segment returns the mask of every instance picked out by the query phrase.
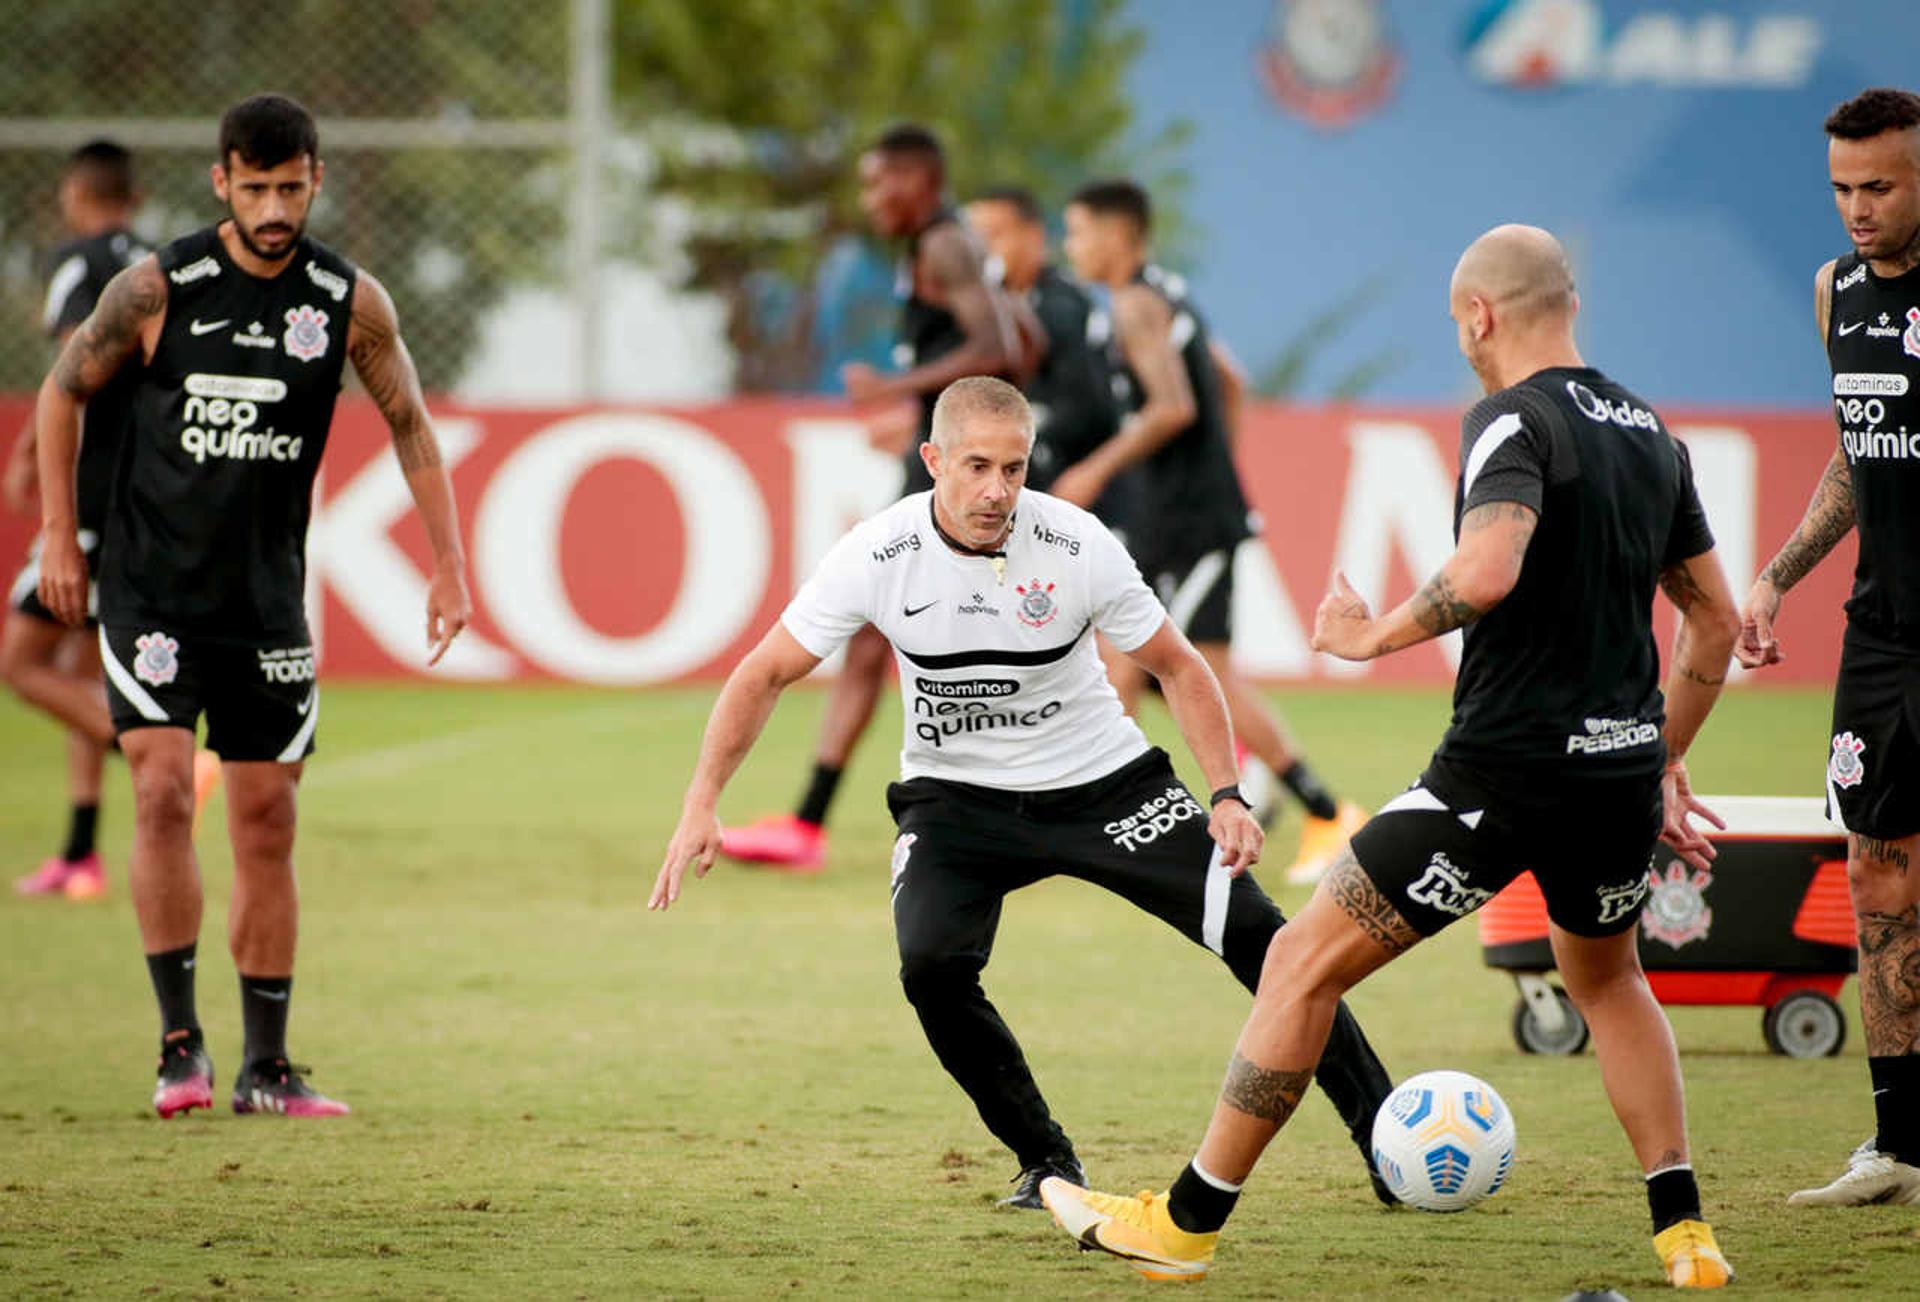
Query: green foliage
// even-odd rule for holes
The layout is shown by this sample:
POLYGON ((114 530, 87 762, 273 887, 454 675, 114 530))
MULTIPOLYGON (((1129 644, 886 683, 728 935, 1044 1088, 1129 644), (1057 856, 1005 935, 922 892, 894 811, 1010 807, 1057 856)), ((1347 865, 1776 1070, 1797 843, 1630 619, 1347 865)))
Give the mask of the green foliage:
POLYGON ((939 131, 949 151, 951 191, 958 199, 994 183, 1026 184, 1052 209, 1091 175, 1127 171, 1161 189, 1172 228, 1178 228, 1178 175, 1173 163, 1187 133, 1177 126, 1143 139, 1125 82, 1143 44, 1119 0, 819 0, 797 5, 777 0, 619 0, 616 11, 616 95, 627 118, 644 124, 658 151, 655 193, 684 201, 694 210, 689 283, 728 293, 745 375, 797 383, 811 359, 764 314, 745 288, 754 272, 775 271, 791 285, 806 285, 833 240, 861 228, 853 172, 860 147, 889 122, 920 121, 939 131), (755 352, 791 351, 784 363, 757 365, 755 352))

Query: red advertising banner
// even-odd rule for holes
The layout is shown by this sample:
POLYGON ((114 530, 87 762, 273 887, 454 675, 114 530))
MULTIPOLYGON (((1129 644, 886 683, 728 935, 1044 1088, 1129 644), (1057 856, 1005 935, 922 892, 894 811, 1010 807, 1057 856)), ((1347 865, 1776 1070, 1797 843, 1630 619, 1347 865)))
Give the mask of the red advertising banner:
MULTIPOLYGON (((435 403, 436 420, 460 505, 477 618, 434 675, 469 680, 559 679, 625 685, 719 677, 760 637, 800 581, 847 525, 891 501, 899 475, 894 461, 868 448, 860 422, 838 403, 785 399, 745 399, 695 408, 478 409, 435 403)), ((1272 680, 1446 682, 1458 649, 1452 640, 1360 667, 1310 653, 1311 615, 1336 566, 1378 607, 1403 599, 1450 551, 1458 411, 1434 408, 1254 406, 1247 411, 1238 454, 1265 532, 1238 557, 1236 651, 1252 674, 1272 680)), ((326 456, 310 538, 310 607, 324 671, 337 679, 422 673, 428 550, 376 410, 359 398, 342 400, 326 456)), ((1833 424, 1824 412, 1667 411, 1690 451, 1735 594, 1793 528, 1835 443, 1833 424)), ((1782 633, 1790 658, 1767 678, 1811 683, 1832 679, 1853 552, 1850 540, 1790 597, 1782 633)), ((8 517, 0 526, 0 556, 23 556, 33 522, 8 517)), ((18 429, 26 403, 0 402, 0 428, 18 429)))

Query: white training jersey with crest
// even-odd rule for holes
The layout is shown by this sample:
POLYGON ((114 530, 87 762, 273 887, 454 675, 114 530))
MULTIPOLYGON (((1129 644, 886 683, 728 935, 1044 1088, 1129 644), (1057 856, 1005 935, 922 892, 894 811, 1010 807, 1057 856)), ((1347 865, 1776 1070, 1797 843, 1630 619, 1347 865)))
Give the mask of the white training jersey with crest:
POLYGON ((1094 781, 1122 767, 1150 748, 1108 681, 1092 635, 1097 629, 1125 653, 1138 649, 1160 629, 1167 616, 1121 543, 1090 513, 1041 492, 1022 491, 1001 558, 960 553, 943 541, 933 522, 931 492, 914 494, 856 526, 839 541, 784 611, 781 622, 808 652, 825 659, 865 623, 876 625, 894 647, 906 717, 900 767, 903 779, 930 777, 1013 791, 1049 790, 1094 781))

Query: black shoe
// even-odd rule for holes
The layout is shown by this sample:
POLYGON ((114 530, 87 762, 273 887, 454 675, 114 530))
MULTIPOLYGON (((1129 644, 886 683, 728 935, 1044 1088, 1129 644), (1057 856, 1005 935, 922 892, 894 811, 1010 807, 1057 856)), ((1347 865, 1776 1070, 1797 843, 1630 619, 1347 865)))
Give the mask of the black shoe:
POLYGON ((163 1038, 152 1103, 161 1118, 166 1119, 195 1108, 212 1109, 213 1067, 198 1029, 173 1031, 163 1038))
POLYGON ((1047 1177, 1058 1177, 1077 1186, 1086 1187, 1087 1182, 1083 1167, 1075 1155, 1069 1152, 1051 1155, 1038 1164, 1026 1167, 1013 1178, 1014 1192, 999 1202, 999 1206, 1019 1209, 1046 1210, 1040 1195, 1040 1185, 1047 1177))
POLYGON ((1386 1207, 1393 1208, 1400 1205, 1400 1201, 1380 1176, 1371 1159, 1367 1158, 1367 1168, 1372 1189, 1377 1199, 1386 1207))
POLYGON ((351 1111, 346 1104, 321 1095, 305 1083, 301 1073, 312 1069, 295 1067, 283 1057, 249 1064, 235 1080, 232 1104, 235 1114, 267 1113, 293 1117, 328 1117, 344 1115, 351 1111))

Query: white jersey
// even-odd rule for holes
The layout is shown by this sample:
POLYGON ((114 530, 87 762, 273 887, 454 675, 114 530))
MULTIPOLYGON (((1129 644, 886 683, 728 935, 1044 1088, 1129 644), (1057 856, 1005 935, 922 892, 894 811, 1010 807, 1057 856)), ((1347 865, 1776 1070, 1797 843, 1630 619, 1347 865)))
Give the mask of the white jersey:
POLYGON ((1124 548, 1093 515, 1045 493, 1021 492, 1002 560, 961 553, 943 541, 933 522, 931 492, 915 493, 851 529, 784 610, 782 623, 807 651, 824 659, 867 622, 876 626, 895 648, 905 713, 902 778, 932 777, 1015 791, 1049 790, 1091 782, 1117 770, 1150 748, 1108 681, 1092 635, 1098 629, 1123 652, 1135 651, 1159 630, 1167 616, 1124 548))

